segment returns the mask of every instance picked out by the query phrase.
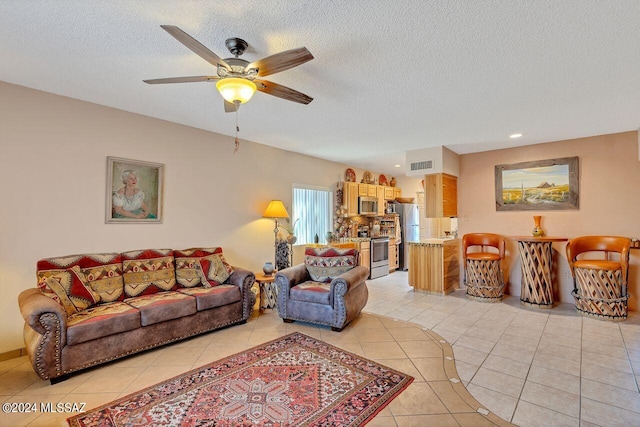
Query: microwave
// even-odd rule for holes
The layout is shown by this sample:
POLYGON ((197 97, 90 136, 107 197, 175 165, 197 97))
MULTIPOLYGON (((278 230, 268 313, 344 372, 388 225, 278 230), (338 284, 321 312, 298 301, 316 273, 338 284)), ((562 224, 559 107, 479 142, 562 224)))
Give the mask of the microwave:
POLYGON ((358 212, 361 215, 378 215, 378 199, 374 197, 359 197, 358 212))

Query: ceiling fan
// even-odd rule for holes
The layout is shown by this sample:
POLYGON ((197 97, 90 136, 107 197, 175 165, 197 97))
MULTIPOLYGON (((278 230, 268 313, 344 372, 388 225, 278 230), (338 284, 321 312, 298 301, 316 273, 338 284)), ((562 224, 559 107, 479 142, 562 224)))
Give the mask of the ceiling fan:
POLYGON ((239 38, 228 38, 225 43, 227 48, 235 57, 222 59, 202 44, 178 27, 170 25, 160 25, 163 29, 195 53, 211 64, 217 67, 217 76, 197 76, 179 77, 144 80, 147 84, 159 84, 215 81, 217 89, 225 99, 224 106, 226 112, 235 112, 241 104, 247 102, 256 90, 271 95, 287 100, 303 104, 309 104, 313 98, 298 91, 261 78, 273 74, 298 66, 314 58, 312 54, 304 47, 285 51, 251 62, 239 58, 247 47, 249 43, 239 38))

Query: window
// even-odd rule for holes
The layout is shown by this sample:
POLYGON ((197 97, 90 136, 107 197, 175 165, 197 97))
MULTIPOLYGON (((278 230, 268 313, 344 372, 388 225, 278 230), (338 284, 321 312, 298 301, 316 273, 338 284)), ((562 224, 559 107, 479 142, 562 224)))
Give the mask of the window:
POLYGON ((314 243, 314 238, 317 233, 321 242, 326 242, 326 233, 332 230, 332 192, 327 188, 305 186, 294 184, 293 189, 293 212, 290 220, 292 224, 297 220, 295 226, 294 233, 297 237, 297 244, 305 244, 314 243))

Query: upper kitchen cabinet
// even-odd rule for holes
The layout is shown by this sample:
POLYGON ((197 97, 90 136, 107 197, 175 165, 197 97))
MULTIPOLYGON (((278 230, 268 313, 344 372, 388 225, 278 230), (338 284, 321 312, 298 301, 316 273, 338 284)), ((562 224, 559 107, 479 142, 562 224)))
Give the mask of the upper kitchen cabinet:
POLYGON ((358 215, 358 208, 359 186, 356 182, 345 182, 343 189, 343 204, 345 216, 349 217, 358 215))
POLYGON ((425 192, 426 216, 430 218, 451 217, 457 216, 457 177, 447 174, 441 173, 437 174, 425 175, 425 192))

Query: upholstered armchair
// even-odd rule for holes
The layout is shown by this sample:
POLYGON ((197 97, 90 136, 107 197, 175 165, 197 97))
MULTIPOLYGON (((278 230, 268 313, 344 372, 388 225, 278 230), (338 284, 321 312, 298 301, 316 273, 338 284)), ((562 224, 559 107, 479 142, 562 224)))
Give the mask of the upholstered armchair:
POLYGON ((278 313, 285 323, 289 323, 296 320, 329 326, 335 331, 340 331, 350 322, 357 317, 368 301, 368 291, 366 283, 370 270, 366 267, 357 265, 358 253, 356 249, 342 249, 326 248, 305 248, 305 263, 282 270, 276 274, 275 279, 278 294, 277 303, 278 313))

